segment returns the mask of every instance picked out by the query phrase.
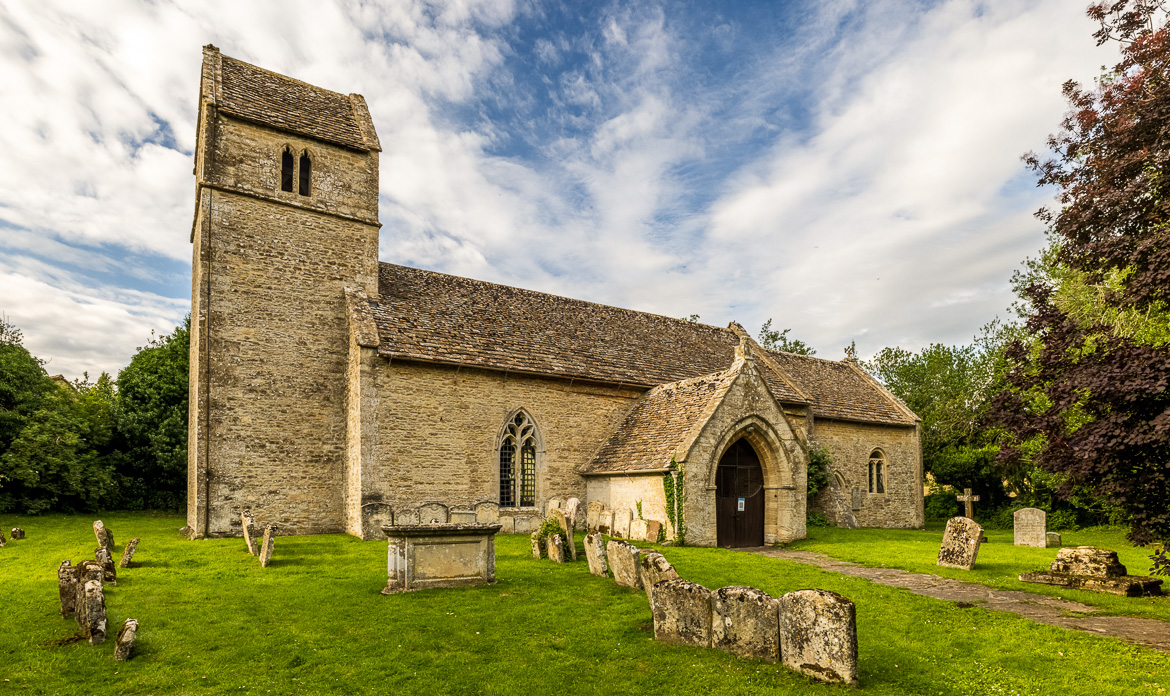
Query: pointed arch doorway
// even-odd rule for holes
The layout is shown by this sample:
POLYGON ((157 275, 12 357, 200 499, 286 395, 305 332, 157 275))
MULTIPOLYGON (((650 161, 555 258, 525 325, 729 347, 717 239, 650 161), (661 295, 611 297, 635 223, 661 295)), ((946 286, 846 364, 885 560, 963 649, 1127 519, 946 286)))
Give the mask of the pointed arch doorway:
POLYGON ((717 545, 722 548, 754 547, 764 545, 764 517, 765 501, 763 473, 759 457, 748 441, 741 437, 731 445, 720 459, 716 472, 716 513, 717 545))

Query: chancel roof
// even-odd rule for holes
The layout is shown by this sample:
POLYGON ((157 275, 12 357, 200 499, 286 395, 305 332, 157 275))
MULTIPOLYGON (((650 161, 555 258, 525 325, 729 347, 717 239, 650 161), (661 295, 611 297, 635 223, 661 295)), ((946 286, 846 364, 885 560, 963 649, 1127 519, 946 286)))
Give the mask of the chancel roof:
POLYGON ((317 87, 221 54, 216 103, 220 110, 230 115, 276 127, 297 134, 362 151, 381 150, 371 124, 363 129, 363 122, 369 123, 368 109, 360 95, 345 95, 317 87))
MULTIPOLYGON (((741 335, 734 330, 397 265, 381 263, 378 300, 371 303, 379 337, 379 354, 390 358, 595 381, 646 388, 682 383, 661 391, 654 399, 698 399, 733 363, 741 335)), ((812 406, 815 416, 912 426, 915 417, 858 369, 847 363, 769 352, 760 360, 763 377, 779 403, 812 406)))

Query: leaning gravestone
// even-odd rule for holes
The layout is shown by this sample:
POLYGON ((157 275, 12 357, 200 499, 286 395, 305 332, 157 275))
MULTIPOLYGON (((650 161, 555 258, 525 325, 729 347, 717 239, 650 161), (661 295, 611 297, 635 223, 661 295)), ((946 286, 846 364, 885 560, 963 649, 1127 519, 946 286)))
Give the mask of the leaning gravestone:
POLYGON ((446 505, 432 502, 421 505, 418 510, 420 524, 446 524, 448 521, 448 509, 446 505))
POLYGON ((61 617, 65 618, 73 614, 75 610, 77 595, 77 579, 76 570, 68 559, 60 564, 58 569, 59 597, 61 608, 61 617))
MULTIPOLYGON (((11 531, 11 539, 15 541, 16 540, 21 540, 25 538, 25 532, 22 528, 18 527, 14 527, 11 531)), ((0 532, 0 537, 3 537, 2 532, 0 532)))
POLYGON ((629 537, 631 540, 642 541, 646 540, 647 534, 647 524, 645 520, 640 518, 635 518, 630 521, 629 530, 629 537))
POLYGON ((1014 545, 1019 546, 1046 547, 1047 543, 1046 532, 1046 511, 1035 508, 1025 508, 1016 511, 1013 516, 1014 538, 1014 545))
POLYGON ((652 608, 654 639, 663 642, 704 647, 710 647, 712 619, 711 594, 705 587, 679 578, 658 582, 652 589, 652 608))
POLYGON ((564 539, 561 534, 552 534, 547 537, 548 558, 557 563, 565 563, 564 546, 564 539))
POLYGON ((262 544, 260 551, 260 558, 261 566, 266 568, 270 563, 274 549, 274 540, 276 535, 277 529, 276 525, 268 525, 265 529, 262 544))
POLYGON ((741 657, 761 659, 774 663, 779 661, 779 600, 760 590, 744 586, 728 586, 715 591, 712 596, 712 625, 711 646, 741 657))
POLYGON ((575 539, 572 530, 572 524, 562 509, 556 508, 550 510, 549 518, 556 521, 556 522, 564 533, 567 543, 570 547, 570 551, 571 559, 575 561, 576 557, 575 539))
POLYGON ((530 534, 531 545, 533 557, 539 559, 544 556, 545 542, 539 535, 539 531, 535 531, 530 534))
POLYGON ((575 497, 571 497, 566 502, 564 508, 565 515, 570 527, 568 531, 573 532, 577 527, 579 518, 581 511, 581 501, 575 497))
POLYGON ((257 556, 259 552, 258 543, 259 530, 257 529, 254 516, 249 509, 241 512, 241 523, 243 535, 249 554, 253 556, 257 556))
POLYGON ((83 602, 84 609, 81 613, 85 619, 81 627, 83 635, 91 645, 97 645, 105 641, 107 629, 107 619, 103 588, 101 582, 92 580, 85 583, 84 587, 83 602))
POLYGON ((604 505, 597 501, 592 501, 587 505, 586 512, 586 527, 587 531, 592 532, 598 531, 601 515, 604 509, 604 505))
POLYGON ((99 545, 113 553, 114 549, 114 537, 112 533, 104 524, 101 520, 97 520, 93 524, 95 536, 99 545))
POLYGON ((779 599, 779 631, 780 657, 784 666, 823 681, 858 686, 858 650, 855 606, 851 601, 835 593, 818 589, 807 589, 786 594, 779 599))
POLYGON ((964 517, 954 517, 948 521, 938 556, 937 565, 942 566, 970 570, 974 567, 983 535, 983 528, 972 520, 964 517))
POLYGON ((629 530, 632 517, 631 510, 624 508, 614 512, 613 521, 612 536, 624 538, 630 538, 629 530))
POLYGON ((132 538, 127 544, 124 549, 124 552, 119 564, 119 567, 124 568, 129 568, 134 567, 132 560, 139 542, 139 538, 132 538))
POLYGON ((115 661, 124 661, 129 659, 136 636, 138 628, 138 621, 132 618, 126 618, 116 637, 116 643, 114 657, 115 661))
POLYGON ((641 588, 638 564, 639 550, 627 542, 616 540, 610 540, 606 548, 606 556, 610 569, 613 573, 615 583, 622 586, 634 588, 641 588))
POLYGON ((652 604, 653 599, 651 589, 657 583, 663 580, 674 579, 679 577, 678 573, 662 554, 656 551, 640 548, 638 561, 639 567, 639 579, 642 586, 646 591, 647 598, 652 604))
POLYGON ((608 567, 605 548, 602 535, 598 532, 592 532, 585 537, 585 550, 590 572, 595 575, 603 577, 608 577, 608 567))

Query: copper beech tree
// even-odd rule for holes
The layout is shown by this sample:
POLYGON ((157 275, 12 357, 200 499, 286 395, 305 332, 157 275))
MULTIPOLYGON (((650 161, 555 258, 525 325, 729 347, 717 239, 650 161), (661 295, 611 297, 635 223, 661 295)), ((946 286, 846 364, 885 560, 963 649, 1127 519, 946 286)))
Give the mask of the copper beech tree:
MULTIPOLYGON (((1050 158, 1029 154, 1023 160, 1039 175, 1039 184, 1057 186, 1059 209, 1044 208, 1036 215, 1050 226, 1051 245, 1035 272, 1016 281, 1025 304, 1030 340, 1014 341, 1007 349, 1009 389, 997 396, 990 417, 1008 436, 1000 457, 1007 466, 1027 458, 1038 467, 1064 476, 1063 494, 1081 487, 1121 507, 1130 518, 1129 538, 1138 545, 1170 541, 1170 257, 1170 45, 1165 2, 1122 0, 1092 5, 1087 14, 1100 24, 1097 43, 1120 42, 1121 60, 1089 89, 1071 81, 1062 87, 1070 109, 1057 134, 1049 137, 1050 158)), ((1166 567, 1165 555, 1155 554, 1155 566, 1166 567)))

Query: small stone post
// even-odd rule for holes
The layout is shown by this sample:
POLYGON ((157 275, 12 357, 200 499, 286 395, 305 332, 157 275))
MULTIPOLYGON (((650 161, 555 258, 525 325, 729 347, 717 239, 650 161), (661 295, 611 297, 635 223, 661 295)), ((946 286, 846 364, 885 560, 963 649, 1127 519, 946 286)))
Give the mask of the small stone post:
POLYGON ((74 614, 77 596, 77 579, 76 570, 68 559, 60 564, 58 569, 59 595, 62 619, 74 614))

